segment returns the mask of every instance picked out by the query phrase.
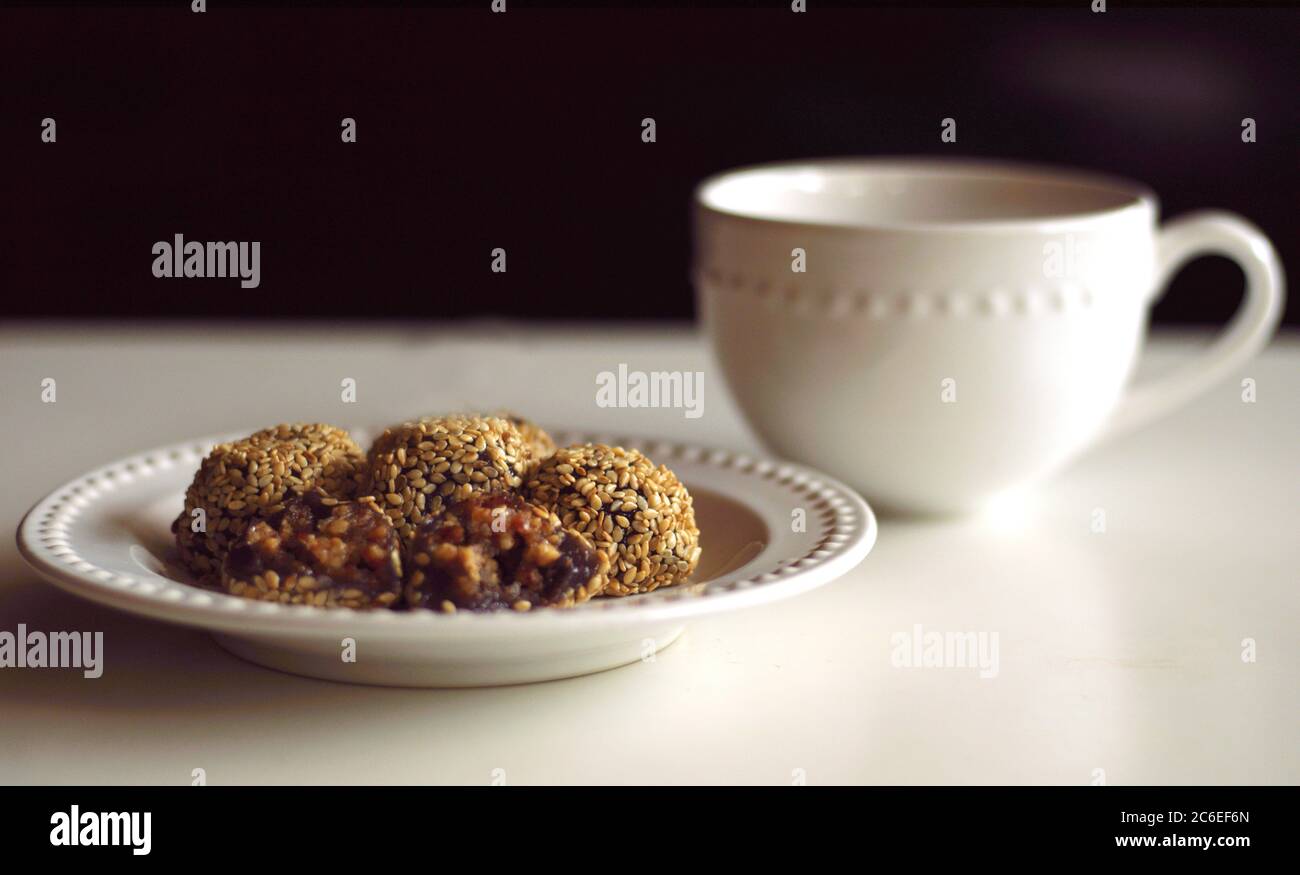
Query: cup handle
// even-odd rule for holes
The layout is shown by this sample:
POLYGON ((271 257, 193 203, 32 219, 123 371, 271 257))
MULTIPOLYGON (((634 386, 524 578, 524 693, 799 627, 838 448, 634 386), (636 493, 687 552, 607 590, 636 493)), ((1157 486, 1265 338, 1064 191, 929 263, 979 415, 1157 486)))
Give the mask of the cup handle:
POLYGON ((1158 288, 1162 288, 1182 265, 1201 254, 1221 254, 1234 260, 1244 271, 1246 283, 1243 302, 1223 332, 1197 360, 1170 374, 1129 388, 1109 421, 1104 436, 1117 436, 1170 412, 1212 387, 1256 354, 1265 345, 1279 322, 1285 298, 1283 269, 1273 247, 1260 230, 1239 215, 1218 211, 1204 211, 1184 216, 1162 225, 1156 244, 1158 288))

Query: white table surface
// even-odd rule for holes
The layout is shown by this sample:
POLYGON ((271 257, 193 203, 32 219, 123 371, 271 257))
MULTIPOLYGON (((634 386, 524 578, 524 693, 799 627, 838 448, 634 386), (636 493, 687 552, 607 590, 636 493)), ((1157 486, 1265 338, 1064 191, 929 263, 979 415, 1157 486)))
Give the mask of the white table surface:
MULTIPOLYGON (((0 629, 104 631, 105 674, 93 681, 72 670, 0 669, 0 783, 190 783, 192 770, 203 767, 209 783, 488 783, 503 769, 506 783, 790 783, 801 773, 808 783, 1091 783, 1100 768, 1109 784, 1300 782, 1297 618, 1300 520, 1296 453, 1300 443, 1300 338, 1279 339, 1237 377, 1157 426, 1094 451, 1034 494, 1027 506, 962 522, 883 522, 877 548, 860 567, 834 584, 789 602, 697 622, 655 661, 587 677, 527 686, 472 690, 404 690, 342 685, 288 676, 240 662, 198 632, 119 614, 63 594, 26 569, 8 536, 0 547, 0 629), (960 669, 905 669, 891 665, 891 637, 920 623, 925 630, 998 632, 1000 665, 995 679, 960 669), (1256 379, 1258 402, 1241 402, 1240 379, 1256 379), (1245 638, 1256 641, 1257 662, 1240 658, 1245 638), (1091 530, 1096 508, 1106 513, 1106 532, 1091 530)), ((294 419, 375 425, 436 409, 509 406, 549 423, 755 449, 698 336, 688 327, 641 330, 607 327, 526 331, 499 324, 415 331, 387 326, 318 328, 210 326, 46 327, 10 324, 0 330, 0 411, 4 440, 0 527, 12 533, 25 509, 61 482, 128 453, 183 439, 294 419), (704 417, 692 420, 673 410, 609 410, 594 404, 595 375, 622 362, 643 370, 705 370, 704 417), (357 379, 358 403, 340 403, 340 380, 357 379), (43 377, 57 379, 57 403, 40 403, 43 377)), ((1152 342, 1144 368, 1157 370, 1193 353, 1204 337, 1176 334, 1152 342)))

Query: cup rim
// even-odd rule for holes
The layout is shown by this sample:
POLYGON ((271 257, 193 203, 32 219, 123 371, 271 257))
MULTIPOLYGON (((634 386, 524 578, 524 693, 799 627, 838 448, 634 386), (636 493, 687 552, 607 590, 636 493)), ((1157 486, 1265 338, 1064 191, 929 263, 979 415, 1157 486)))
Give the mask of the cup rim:
POLYGON ((1106 221, 1132 211, 1148 211, 1154 220, 1159 214, 1159 201, 1154 191, 1143 183, 1115 175, 1052 164, 999 159, 916 156, 847 156, 787 161, 766 162, 732 168, 708 176, 694 187, 693 202, 698 212, 766 226, 841 231, 951 231, 974 232, 994 231, 1049 232, 1059 228, 1106 221), (804 172, 814 174, 847 169, 951 174, 967 178, 1004 179, 1028 182, 1038 181, 1081 186, 1123 196, 1120 204, 1095 210, 1063 211, 1058 214, 991 219, 913 220, 863 218, 850 221, 775 217, 720 205, 713 196, 718 186, 739 178, 804 172))

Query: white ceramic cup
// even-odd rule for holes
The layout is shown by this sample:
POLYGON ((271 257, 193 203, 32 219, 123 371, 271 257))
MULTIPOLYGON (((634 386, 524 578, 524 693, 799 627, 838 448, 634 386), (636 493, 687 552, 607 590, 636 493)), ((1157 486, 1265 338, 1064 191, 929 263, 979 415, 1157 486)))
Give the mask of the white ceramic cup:
POLYGON ((1189 214, 1157 227, 1157 198, 1140 184, 1080 172, 998 162, 889 159, 848 159, 759 166, 716 175, 696 189, 694 277, 704 322, 727 383, 751 426, 775 452, 827 471, 853 484, 879 507, 896 512, 949 513, 972 510, 994 495, 1049 474, 1096 440, 1167 413, 1237 369, 1266 343, 1280 317, 1284 299, 1283 272, 1270 242, 1245 219, 1219 211, 1189 214), (1230 324, 1202 356, 1176 373, 1127 388, 1145 332, 1148 309, 1172 274, 1191 257, 1224 254, 1239 264, 1246 276, 1245 300, 1230 324))

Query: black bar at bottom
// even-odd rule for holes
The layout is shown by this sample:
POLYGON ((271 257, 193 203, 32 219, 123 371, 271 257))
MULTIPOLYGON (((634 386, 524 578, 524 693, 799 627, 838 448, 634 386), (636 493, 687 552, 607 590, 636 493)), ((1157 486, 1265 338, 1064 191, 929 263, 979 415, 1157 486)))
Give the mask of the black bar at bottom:
POLYGON ((705 845, 742 850, 824 854, 841 851, 858 855, 914 851, 954 858, 997 853, 1001 859, 1087 856, 1132 857, 1181 863, 1194 857, 1228 863, 1244 853, 1285 851, 1292 835, 1298 790, 1292 787, 1011 787, 863 788, 829 787, 676 788, 387 787, 0 787, 0 830, 6 851, 56 858, 203 861, 249 859, 339 864, 350 859, 374 861, 375 851, 409 849, 439 859, 437 849, 482 855, 496 865, 515 857, 534 864, 571 846, 588 856, 602 846, 626 855, 705 845))

